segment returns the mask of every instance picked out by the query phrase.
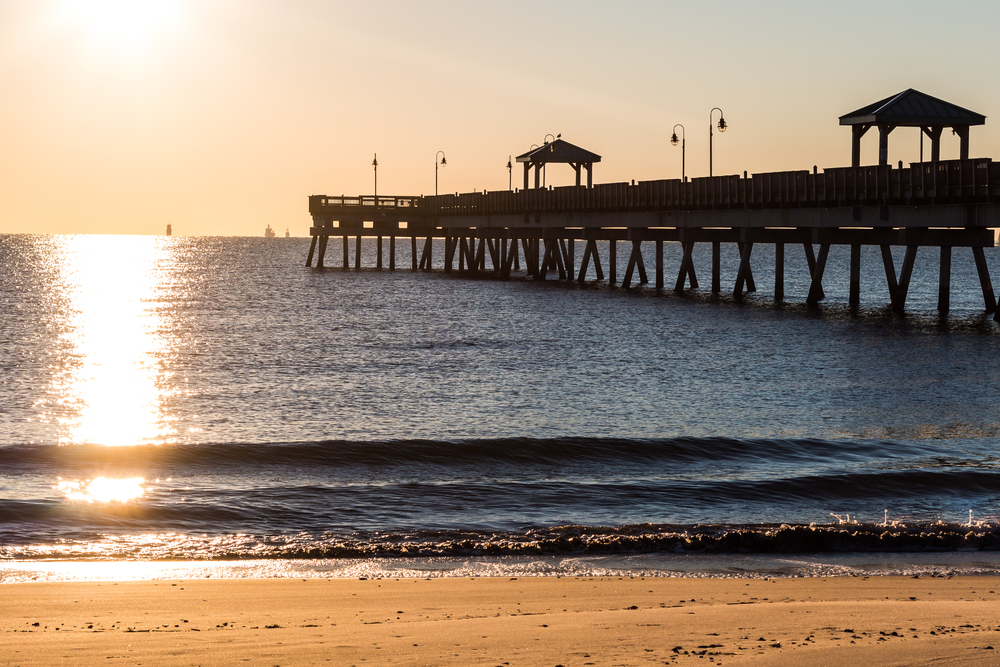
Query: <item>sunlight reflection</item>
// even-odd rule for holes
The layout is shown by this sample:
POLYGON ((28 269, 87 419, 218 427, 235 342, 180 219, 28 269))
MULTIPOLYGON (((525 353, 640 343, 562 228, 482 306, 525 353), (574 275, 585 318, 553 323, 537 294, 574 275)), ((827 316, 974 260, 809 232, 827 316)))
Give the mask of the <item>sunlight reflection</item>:
POLYGON ((170 248, 164 238, 132 236, 75 236, 62 239, 59 265, 61 289, 65 302, 65 319, 59 323, 65 345, 47 417, 62 425, 59 444, 91 443, 115 446, 165 442, 169 432, 161 406, 168 393, 166 386, 169 374, 161 367, 160 358, 169 351, 170 340, 162 333, 166 325, 156 303, 161 299, 162 266, 170 260, 170 248))
POLYGON ((144 481, 141 477, 122 479, 113 479, 102 477, 98 477, 85 482, 61 480, 56 487, 70 500, 77 500, 92 503, 96 501, 105 503, 116 502, 124 503, 142 496, 144 492, 142 485, 144 481))

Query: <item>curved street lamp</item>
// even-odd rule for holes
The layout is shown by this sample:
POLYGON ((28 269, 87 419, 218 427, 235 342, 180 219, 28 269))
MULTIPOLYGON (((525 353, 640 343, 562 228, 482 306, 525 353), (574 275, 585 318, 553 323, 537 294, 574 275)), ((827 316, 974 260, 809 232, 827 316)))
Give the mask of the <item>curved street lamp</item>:
POLYGON ((510 156, 506 165, 509 175, 509 191, 512 190, 512 155, 508 155, 510 156))
POLYGON ((710 178, 713 174, 713 156, 712 152, 713 146, 712 147, 713 139, 713 126, 712 124, 714 111, 718 110, 720 113, 720 118, 717 126, 720 132, 725 132, 728 127, 724 119, 722 109, 717 107, 710 110, 710 178))
POLYGON ((682 129, 680 141, 682 149, 682 182, 686 182, 685 166, 686 156, 685 157, 686 149, 686 132, 684 126, 681 124, 675 124, 670 142, 675 147, 678 143, 678 137, 676 133, 677 126, 682 129))
POLYGON ((438 194, 438 166, 447 166, 447 163, 444 151, 437 151, 435 158, 435 196, 439 195, 438 194), (438 159, 438 155, 442 156, 439 163, 438 159))
POLYGON ((377 153, 376 153, 373 160, 372 164, 374 171, 374 184, 375 194, 374 192, 375 205, 376 209, 378 207, 377 188, 377 169, 378 165, 377 158, 377 153))

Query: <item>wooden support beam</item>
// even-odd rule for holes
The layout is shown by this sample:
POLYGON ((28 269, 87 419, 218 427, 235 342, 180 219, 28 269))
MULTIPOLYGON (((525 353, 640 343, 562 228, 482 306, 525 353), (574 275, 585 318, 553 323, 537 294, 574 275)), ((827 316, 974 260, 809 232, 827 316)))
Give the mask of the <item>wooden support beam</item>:
POLYGON ((491 261, 491 269, 496 272, 501 266, 501 261, 499 249, 499 245, 500 239, 486 239, 487 247, 491 261))
POLYGON ((592 240, 588 240, 586 243, 580 266, 577 281, 584 284, 589 264, 594 245, 596 245, 596 242, 592 240))
POLYGON ((635 254, 636 262, 636 268, 638 269, 639 277, 639 284, 648 284, 648 279, 640 246, 641 241, 635 240, 637 241, 633 241, 633 253, 635 254))
POLYGON ((655 285, 656 289, 661 290, 664 288, 664 268, 663 245, 663 240, 655 240, 655 285))
POLYGON ((317 268, 324 268, 324 261, 326 249, 328 241, 329 236, 321 236, 320 239, 318 255, 316 264, 317 268))
MULTIPOLYGON (((807 261, 810 277, 814 275, 816 267, 816 259, 812 243, 804 243, 803 245, 807 261)), ((825 298, 825 292, 823 291, 822 284, 815 287, 818 291, 818 299, 821 300, 825 298)), ((813 289, 812 285, 809 289, 813 289)))
POLYGON ((567 274, 566 267, 563 256, 563 239, 557 239, 552 242, 553 252, 553 258, 555 263, 555 267, 558 271, 560 280, 567 280, 567 274))
POLYGON ((389 270, 394 272, 396 268, 395 265, 396 236, 389 236, 389 270))
POLYGON ((625 270, 625 274, 623 277, 621 285, 624 288, 630 288, 631 283, 636 262, 635 257, 635 245, 639 241, 633 241, 633 247, 625 270))
POLYGON ((314 252, 317 246, 317 236, 312 236, 310 247, 308 252, 306 264, 305 265, 307 268, 312 266, 314 252))
POLYGON ((812 273, 810 289, 807 299, 807 305, 814 308, 825 296, 822 287, 822 281, 830 246, 829 244, 821 244, 819 253, 816 259, 815 267, 812 273))
POLYGON ((349 269, 349 236, 345 235, 342 239, 342 245, 343 255, 342 268, 345 270, 349 269))
MULTIPOLYGON (((744 276, 746 284, 746 292, 756 292, 755 283, 752 270, 752 266, 748 263, 746 267, 745 275, 744 276)), ((742 262, 744 245, 743 242, 738 242, 737 244, 742 262)))
POLYGON ((747 280, 750 273, 750 262, 753 246, 753 242, 739 243, 740 255, 741 258, 733 293, 734 299, 738 302, 742 302, 743 298, 744 284, 747 280))
POLYGON ((784 243, 775 243, 775 268, 774 301, 779 302, 784 301, 784 243))
MULTIPOLYGON (((509 279, 512 266, 517 259, 518 251, 518 239, 511 239, 509 248, 506 252, 503 267, 501 274, 501 278, 505 280, 509 279)), ((507 240, 501 240, 506 245, 507 245, 507 240)))
POLYGON ((887 245, 881 245, 880 247, 887 283, 891 303, 894 310, 898 295, 898 287, 893 257, 891 251, 891 246, 887 245))
POLYGON ((475 257, 475 271, 485 271, 485 238, 479 238, 478 247, 475 257))
POLYGON ((415 235, 411 237, 411 254, 412 270, 417 272, 418 268, 417 240, 417 238, 415 235))
POLYGON ((909 284, 917 252, 919 246, 908 246, 904 258, 900 273, 899 282, 897 288, 897 299, 893 306, 894 311, 900 313, 904 312, 905 302, 907 297, 909 284))
POLYGON ((860 245, 855 244, 851 245, 850 258, 849 298, 849 307, 854 310, 860 308, 860 277, 861 249, 860 245))
POLYGON ((494 267, 502 276, 507 263, 508 245, 506 238, 501 238, 496 240, 496 244, 499 244, 500 249, 499 258, 500 263, 494 267))
POLYGON ((609 242, 609 285, 614 286, 617 282, 617 263, 616 240, 612 239, 609 242))
POLYGON ((517 239, 512 239, 508 253, 513 255, 513 261, 512 266, 513 270, 520 270, 520 261, 518 243, 517 239))
POLYGON ((377 236, 377 257, 376 270, 382 270, 383 266, 383 236, 377 236))
POLYGON ((532 269, 531 255, 530 248, 530 243, 529 239, 525 238, 521 239, 521 243, 524 255, 526 274, 530 276, 534 275, 532 269))
POLYGON ((456 238, 449 233, 445 237, 444 271, 447 273, 453 272, 454 268, 454 259, 456 242, 456 238))
POLYGON ((458 253, 459 257, 459 271, 463 273, 465 269, 468 251, 466 238, 463 236, 458 239, 458 244, 460 248, 458 253))
POLYGON ((544 239, 544 251, 541 260, 541 265, 536 274, 534 279, 543 281, 546 279, 547 273, 550 268, 552 249, 552 243, 550 239, 544 239))
POLYGON ((988 267, 985 258, 983 249, 980 247, 973 247, 972 249, 982 290, 986 313, 992 313, 997 311, 997 302, 995 298, 988 267))
POLYGON ((937 309, 941 313, 947 313, 950 307, 950 288, 951 266, 951 257, 952 251, 951 247, 945 246, 941 246, 940 251, 939 288, 937 309))
POLYGON ((361 266, 362 246, 362 237, 358 235, 355 242, 355 259, 354 266, 355 270, 360 270, 361 266))
POLYGON ((713 294, 719 294, 721 291, 721 243, 718 241, 712 241, 712 285, 711 290, 713 294))

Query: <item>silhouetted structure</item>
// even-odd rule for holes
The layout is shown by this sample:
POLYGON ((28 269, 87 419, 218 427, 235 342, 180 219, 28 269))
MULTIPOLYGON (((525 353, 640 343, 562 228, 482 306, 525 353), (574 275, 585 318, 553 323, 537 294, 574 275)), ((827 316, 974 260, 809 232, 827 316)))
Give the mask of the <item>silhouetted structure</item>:
MULTIPOLYGON (((476 272, 490 269, 503 279, 519 269, 522 257, 527 274, 543 281, 550 272, 583 282, 593 261, 597 280, 606 279, 596 243, 608 242, 607 282, 613 286, 618 280, 618 242, 631 243, 621 286, 628 287, 637 271, 640 284, 648 281, 640 244, 655 242, 655 285, 664 288, 663 242, 680 242, 683 252, 674 289, 698 288, 692 250, 696 243, 712 243, 711 292, 721 293, 720 244, 735 243, 741 257, 732 293, 736 301, 755 289, 751 258, 755 243, 775 244, 775 300, 784 300, 784 253, 786 244, 802 245, 811 277, 807 303, 813 306, 824 298, 823 278, 830 245, 850 245, 849 306, 859 307, 861 246, 880 246, 892 309, 903 312, 917 250, 922 246, 940 247, 938 310, 949 310, 952 247, 970 247, 977 269, 987 313, 998 309, 983 249, 994 245, 993 228, 1000 227, 1000 163, 982 158, 912 163, 908 168, 880 165, 693 178, 686 182, 679 179, 474 193, 428 197, 310 196, 308 205, 314 224, 306 265, 323 268, 329 237, 343 237, 343 268, 348 269, 349 238, 356 238, 355 269, 360 269, 361 237, 377 236, 377 268, 383 268, 383 237, 389 237, 389 270, 395 269, 395 237, 410 238, 413 270, 431 270, 434 238, 444 239, 444 269, 476 272), (905 245, 905 256, 898 274, 889 248, 905 245), (584 241, 582 258, 576 263, 576 241, 584 241)), ((532 168, 549 161, 545 155, 559 155, 559 140, 518 157, 525 165, 525 179, 532 168)), ((586 168, 600 157, 562 142, 561 160, 586 168)), ((881 103, 867 115, 874 123, 884 118, 881 103)))
POLYGON ((547 163, 567 163, 573 168, 576 174, 576 186, 581 186, 581 170, 586 170, 587 176, 587 188, 592 187, 593 182, 592 173, 593 164, 601 161, 601 156, 564 141, 561 137, 516 157, 516 161, 524 164, 524 189, 529 189, 529 172, 533 167, 535 171, 534 186, 537 190, 540 186, 540 172, 547 163))
POLYGON ((896 127, 918 127, 932 140, 931 161, 936 163, 940 158, 940 137, 944 127, 951 127, 960 138, 960 160, 966 160, 969 156, 969 127, 973 125, 984 125, 986 117, 977 113, 912 89, 908 89, 900 93, 840 117, 840 125, 852 126, 852 166, 860 167, 860 145, 862 136, 874 126, 879 129, 879 165, 888 165, 888 136, 896 127))

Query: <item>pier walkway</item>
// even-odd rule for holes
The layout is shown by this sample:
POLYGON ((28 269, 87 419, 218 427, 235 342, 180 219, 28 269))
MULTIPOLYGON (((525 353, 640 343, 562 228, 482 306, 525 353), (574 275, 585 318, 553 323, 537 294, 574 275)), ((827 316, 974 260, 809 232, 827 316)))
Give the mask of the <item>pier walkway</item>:
MULTIPOLYGON (((813 306, 824 298, 823 281, 827 255, 832 244, 851 246, 849 305, 859 306, 861 245, 880 246, 892 308, 903 312, 913 265, 919 247, 940 248, 939 311, 948 311, 952 248, 969 247, 978 271, 986 312, 996 312, 997 303, 982 248, 994 246, 994 228, 1000 227, 1000 164, 986 158, 921 163, 852 167, 680 179, 418 197, 313 195, 309 199, 312 241, 305 265, 325 266, 330 236, 343 238, 343 268, 348 268, 349 239, 353 237, 359 249, 362 236, 378 238, 377 268, 382 268, 383 238, 388 240, 388 269, 395 270, 396 239, 410 239, 413 270, 430 270, 434 238, 445 240, 444 271, 473 271, 487 271, 487 255, 493 272, 505 279, 523 263, 528 275, 543 281, 551 272, 563 279, 584 279, 592 262, 599 280, 618 284, 618 243, 625 242, 623 287, 629 287, 637 272, 639 283, 649 282, 640 246, 648 242, 656 244, 655 287, 664 288, 663 242, 682 243, 683 255, 673 289, 698 288, 692 252, 695 243, 712 243, 711 292, 721 293, 720 244, 736 243, 742 258, 731 291, 737 301, 754 288, 751 256, 755 244, 775 244, 775 300, 784 299, 784 245, 802 245, 812 276, 807 302, 813 306), (906 246, 906 255, 897 273, 890 246, 906 246), (599 260, 596 243, 608 242, 607 273, 599 260), (586 242, 579 262, 572 241, 586 242)), ((355 252, 355 268, 360 268, 360 253, 355 252)))

